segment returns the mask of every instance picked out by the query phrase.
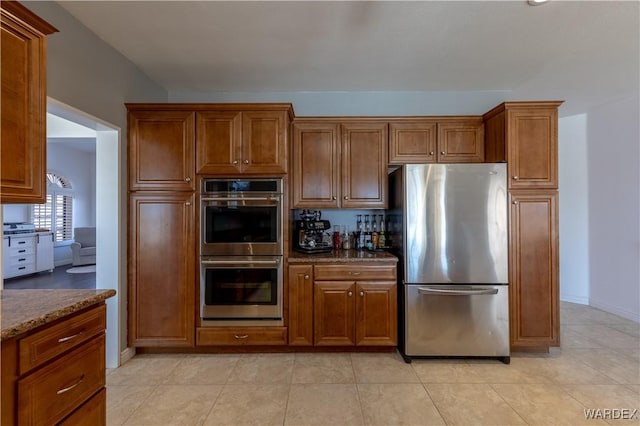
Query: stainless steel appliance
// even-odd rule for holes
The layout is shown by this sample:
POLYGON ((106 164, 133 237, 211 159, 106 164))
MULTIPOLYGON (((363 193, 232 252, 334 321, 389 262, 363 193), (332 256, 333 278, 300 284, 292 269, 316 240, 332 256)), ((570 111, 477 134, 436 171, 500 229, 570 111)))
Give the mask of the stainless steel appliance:
POLYGON ((207 256, 201 258, 201 322, 202 326, 217 325, 272 325, 279 326, 283 324, 282 316, 283 296, 283 268, 281 256, 207 256))
POLYGON ((200 284, 201 326, 226 325, 248 325, 283 326, 283 225, 282 202, 282 179, 275 178, 263 179, 208 179, 202 179, 200 228, 200 284))
POLYGON ((299 215, 300 219, 293 222, 293 229, 292 242, 294 250, 304 253, 320 253, 331 252, 333 249, 333 244, 326 240, 324 237, 325 232, 329 231, 331 227, 329 220, 321 220, 321 212, 318 210, 302 210, 299 215))
POLYGON ((283 255, 282 231, 283 227, 282 202, 282 179, 203 179, 200 197, 201 217, 200 256, 222 255, 283 255))
POLYGON ((508 364, 510 355, 509 338, 506 164, 437 164, 405 165, 390 174, 391 209, 393 250, 400 257, 399 270, 401 282, 399 289, 399 349, 406 361, 410 362, 413 357, 496 357, 508 364))

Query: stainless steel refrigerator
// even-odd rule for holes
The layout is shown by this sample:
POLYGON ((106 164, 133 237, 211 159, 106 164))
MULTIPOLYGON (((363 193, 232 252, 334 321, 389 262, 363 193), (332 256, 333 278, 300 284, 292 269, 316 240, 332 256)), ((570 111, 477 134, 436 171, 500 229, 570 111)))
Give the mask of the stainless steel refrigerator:
POLYGON ((483 164, 422 164, 404 165, 390 174, 390 188, 391 202, 389 213, 391 245, 399 259, 399 350, 408 363, 414 357, 494 357, 509 363, 509 328, 506 163, 483 164))

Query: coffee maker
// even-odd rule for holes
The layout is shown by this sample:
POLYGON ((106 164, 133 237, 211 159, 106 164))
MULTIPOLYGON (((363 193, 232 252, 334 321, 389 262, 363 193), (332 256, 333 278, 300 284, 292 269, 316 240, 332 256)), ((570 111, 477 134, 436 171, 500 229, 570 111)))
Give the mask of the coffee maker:
POLYGON ((294 222, 292 243, 293 241, 293 249, 299 252, 306 253, 323 253, 332 251, 332 242, 325 237, 325 233, 331 229, 330 221, 326 220, 322 220, 320 210, 302 210, 299 215, 300 219, 294 222))

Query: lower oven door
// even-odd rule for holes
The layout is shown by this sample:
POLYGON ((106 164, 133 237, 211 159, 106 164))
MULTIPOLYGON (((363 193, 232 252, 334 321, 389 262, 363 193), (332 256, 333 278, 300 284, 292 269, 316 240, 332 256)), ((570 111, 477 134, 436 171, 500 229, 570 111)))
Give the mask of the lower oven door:
POLYGON ((201 289, 200 293, 202 325, 282 325, 283 300, 283 277, 282 256, 211 256, 201 258, 201 289))

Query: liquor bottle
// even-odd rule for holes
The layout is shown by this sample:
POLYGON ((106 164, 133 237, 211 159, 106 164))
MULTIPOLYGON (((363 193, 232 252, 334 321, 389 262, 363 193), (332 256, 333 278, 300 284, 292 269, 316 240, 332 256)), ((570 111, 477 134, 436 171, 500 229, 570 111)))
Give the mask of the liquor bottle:
POLYGON ((363 247, 363 230, 362 215, 357 215, 356 230, 354 234, 355 234, 354 243, 354 248, 360 251, 363 247))
POLYGON ((369 214, 365 215, 364 228, 364 237, 363 246, 366 248, 371 248, 371 229, 370 227, 369 214))
POLYGON ((380 229, 378 239, 378 247, 383 249, 386 245, 385 224, 384 217, 383 215, 379 215, 380 219, 380 229))

